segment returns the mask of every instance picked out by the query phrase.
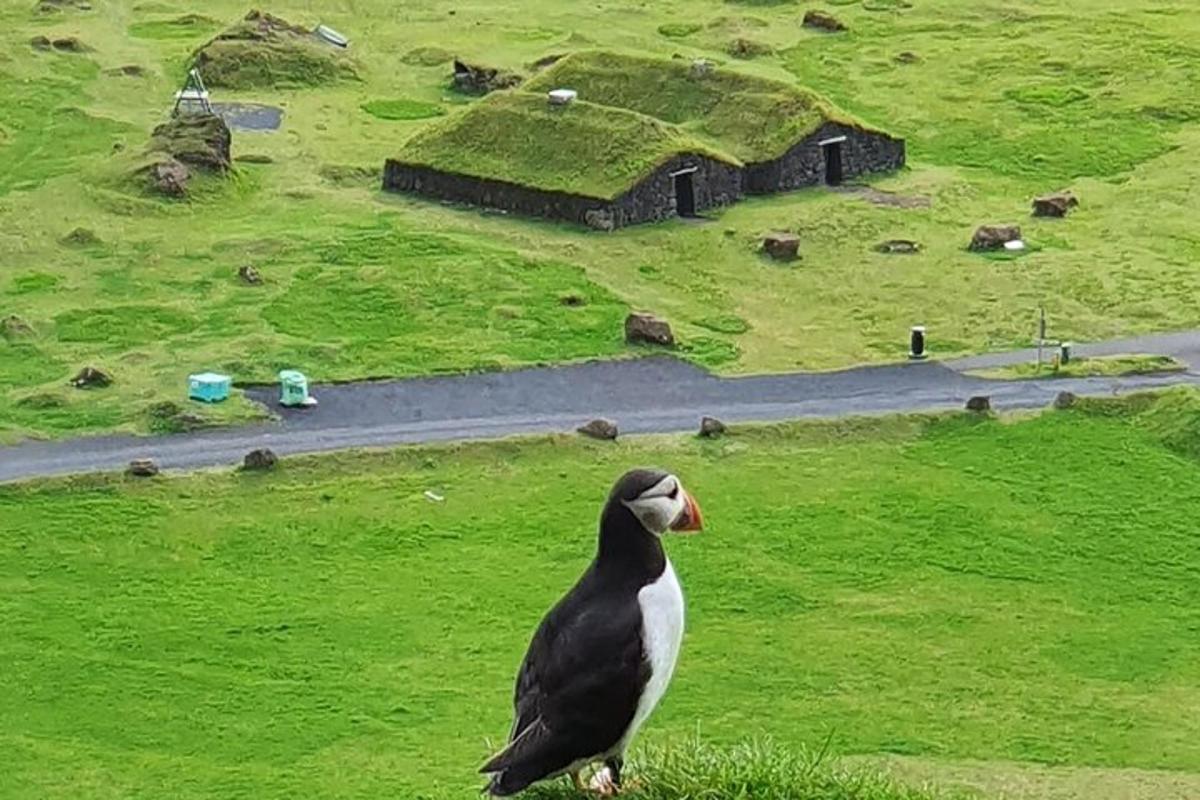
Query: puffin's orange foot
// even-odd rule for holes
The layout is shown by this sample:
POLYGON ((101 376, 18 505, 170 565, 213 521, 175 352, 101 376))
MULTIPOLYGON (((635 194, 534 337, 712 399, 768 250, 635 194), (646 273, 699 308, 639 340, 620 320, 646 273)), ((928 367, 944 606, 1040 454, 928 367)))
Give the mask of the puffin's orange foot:
POLYGON ((615 797, 628 788, 637 788, 638 781, 625 782, 618 784, 614 779, 613 774, 608 767, 603 767, 595 773, 590 782, 589 787, 590 791, 601 797, 615 797))

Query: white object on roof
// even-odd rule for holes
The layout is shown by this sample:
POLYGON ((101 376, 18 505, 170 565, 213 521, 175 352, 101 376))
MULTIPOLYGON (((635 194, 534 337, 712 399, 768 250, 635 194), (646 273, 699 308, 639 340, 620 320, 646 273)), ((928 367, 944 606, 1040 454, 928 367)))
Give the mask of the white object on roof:
POLYGON ((349 41, 345 36, 333 29, 321 23, 314 31, 315 35, 328 43, 341 48, 348 48, 349 41))
POLYGON ((1005 250, 1012 251, 1020 251, 1025 249, 1025 244, 1021 239, 1016 239, 1004 243, 1005 250))
POLYGON ((548 92, 548 99, 551 105, 566 105, 574 101, 578 95, 577 91, 570 89, 555 89, 548 92))

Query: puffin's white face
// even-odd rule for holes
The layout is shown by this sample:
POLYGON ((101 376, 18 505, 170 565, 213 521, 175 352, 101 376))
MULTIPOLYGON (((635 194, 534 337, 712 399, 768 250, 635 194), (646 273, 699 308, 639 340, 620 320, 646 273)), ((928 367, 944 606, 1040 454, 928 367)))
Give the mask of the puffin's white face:
POLYGON ((635 499, 623 502, 641 523, 647 531, 656 535, 661 535, 669 530, 680 531, 699 531, 702 524, 699 508, 694 500, 683 488, 678 478, 673 475, 668 475, 659 482, 643 492, 635 499))

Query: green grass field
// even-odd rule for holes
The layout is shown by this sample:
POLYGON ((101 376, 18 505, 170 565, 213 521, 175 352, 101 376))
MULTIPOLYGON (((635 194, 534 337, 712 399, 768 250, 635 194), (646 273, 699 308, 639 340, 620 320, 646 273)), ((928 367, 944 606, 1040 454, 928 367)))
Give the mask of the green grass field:
MULTIPOLYGON (((0 663, 1 796, 8 798, 395 796, 455 800, 476 796, 475 768, 507 732, 512 677, 537 619, 584 567, 594 545, 596 515, 611 481, 629 466, 652 462, 678 471, 703 505, 708 526, 702 535, 668 542, 689 601, 689 630, 673 688, 648 727, 644 744, 701 741, 718 747, 769 735, 779 747, 897 762, 922 778, 947 776, 1014 788, 1070 770, 1142 787, 1143 799, 1200 775, 1200 720, 1186 711, 1200 702, 1200 591, 1196 576, 1194 503, 1200 502, 1200 399, 1176 392, 1024 418, 911 417, 750 428, 718 441, 658 436, 606 444, 559 438, 288 460, 276 474, 205 473, 145 481, 103 476, 0 487, 0 663)), ((1049 792, 1017 797, 1100 797, 1049 792)))
MULTIPOLYGON (((1039 303, 1047 306, 1053 335, 1078 341, 1197 325, 1193 266, 1200 253, 1192 222, 1200 158, 1195 56, 1200 24, 1188 0, 1141 4, 1123 0, 991 3, 978 0, 813 3, 843 18, 850 32, 826 36, 799 26, 805 4, 666 0, 651 4, 468 0, 464 3, 282 0, 265 9, 307 26, 322 20, 351 36, 356 81, 216 92, 216 100, 278 103, 286 111, 282 131, 235 134, 234 155, 270 158, 270 163, 239 162, 232 180, 204 185, 188 203, 147 198, 126 179, 155 125, 163 121, 192 51, 249 10, 240 2, 212 0, 199 16, 181 0, 107 0, 89 11, 34 12, 32 0, 0 7, 0 317, 17 315, 33 332, 0 337, 0 438, 120 429, 147 431, 151 404, 181 399, 185 374, 200 369, 230 369, 239 381, 268 380, 280 366, 300 367, 319 381, 443 372, 623 355, 619 321, 630 307, 657 312, 673 322, 687 358, 724 372, 818 369, 904 358, 910 324, 928 325, 931 348, 946 356, 1029 344, 1039 303), (661 224, 605 235, 382 194, 376 188, 381 165, 409 137, 473 101, 448 91, 449 61, 456 54, 530 75, 529 63, 545 55, 592 48, 716 59, 749 74, 807 84, 856 117, 908 138, 911 169, 877 182, 877 188, 931 203, 914 209, 874 203, 864 196, 816 190, 743 202, 706 225, 661 224), (974 225, 1020 220, 1033 249, 1017 260, 994 259, 964 252, 974 225), (757 255, 760 234, 776 228, 801 233, 803 261, 783 269, 757 255), (1030 196, 1069 185, 1083 203, 1067 220, 1029 220, 1030 196), (114 387, 86 394, 66 389, 65 380, 88 362, 112 371, 114 387), (919 256, 886 256, 871 248, 888 238, 911 238, 925 245, 919 256), (78 36, 87 52, 36 51, 33 36, 78 36), (731 59, 725 52, 737 38, 766 46, 757 58, 731 59), (264 287, 239 286, 234 271, 245 263, 264 271, 264 287), (94 232, 97 242, 63 242, 80 226, 94 232), (562 306, 567 294, 581 294, 586 306, 562 306)), ((205 412, 224 422, 262 413, 240 402, 205 412)))
POLYGON ((1186 371, 1187 365, 1169 356, 1145 355, 1117 356, 1085 358, 1074 358, 1064 365, 1048 358, 1039 365, 1036 361, 1001 367, 971 370, 966 373, 978 377, 1001 380, 1045 378, 1067 378, 1140 375, 1186 371))

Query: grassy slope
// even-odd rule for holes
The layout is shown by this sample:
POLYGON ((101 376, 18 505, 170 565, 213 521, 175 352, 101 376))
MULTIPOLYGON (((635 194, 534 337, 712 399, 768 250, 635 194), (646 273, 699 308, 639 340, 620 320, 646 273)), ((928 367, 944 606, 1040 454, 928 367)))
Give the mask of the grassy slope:
POLYGON ((1094 404, 1025 421, 903 419, 765 428, 713 443, 671 436, 604 445, 566 438, 290 461, 270 477, 219 473, 134 483, 110 476, 0 489, 0 613, 7 630, 0 642, 0 744, 6 754, 0 794, 15 798, 135 796, 149 792, 183 798, 248 796, 362 797, 384 793, 431 798, 472 797, 472 769, 507 730, 512 674, 538 616, 581 570, 593 545, 595 513, 612 478, 630 465, 652 461, 678 470, 703 503, 709 530, 668 546, 689 597, 689 631, 675 684, 647 732, 652 742, 699 732, 706 741, 723 744, 767 732, 782 745, 818 746, 830 735, 835 752, 1200 771, 1200 717, 1182 712, 1200 703, 1200 649, 1190 631, 1200 624, 1193 509, 1200 498, 1197 398, 1178 391, 1157 402, 1136 400, 1132 418, 1094 404), (1154 475, 1153 493, 1129 475, 1154 475), (429 488, 445 496, 443 504, 423 498, 429 488))
MULTIPOLYGON (((0 430, 49 434, 144 425, 147 404, 180 396, 187 371, 231 365, 240 380, 267 378, 278 364, 298 365, 320 380, 459 369, 621 353, 619 320, 629 305, 665 314, 699 363, 726 371, 820 368, 905 357, 909 324, 926 323, 934 350, 942 355, 1027 345, 1036 328, 1036 307, 1047 306, 1053 336, 1077 341, 1198 324, 1193 265, 1200 254, 1190 210, 1200 203, 1200 152, 1194 45, 1200 30, 1189 0, 1168 0, 1149 9, 1117 0, 990 3, 932 0, 895 12, 870 11, 856 3, 832 8, 853 30, 824 36, 799 27, 800 6, 664 0, 636 10, 623 3, 549 4, 528 0, 459 2, 453 15, 431 0, 397 6, 378 0, 321 6, 325 21, 350 35, 363 81, 316 89, 222 93, 217 99, 280 102, 287 112, 283 132, 235 135, 235 153, 270 155, 274 164, 243 165, 236 180, 190 204, 147 202, 115 182, 119 158, 137 153, 165 112, 185 56, 248 8, 235 0, 212 0, 203 11, 214 23, 160 24, 192 10, 182 3, 112 0, 92 14, 31 15, 27 3, 4 4, 0 17, 0 317, 16 312, 38 335, 17 345, 0 340, 0 430), (517 69, 547 53, 593 47, 719 58, 731 37, 765 40, 779 53, 738 67, 768 77, 801 80, 844 108, 908 138, 913 169, 878 185, 933 200, 931 209, 882 208, 852 196, 815 191, 741 203, 708 226, 663 224, 605 236, 378 194, 374 189, 380 165, 428 121, 388 121, 361 110, 372 101, 408 100, 446 109, 462 100, 445 92, 449 68, 432 47, 517 69), (1012 262, 963 252, 975 224, 1019 220, 1038 250, 1012 262), (1066 220, 1025 220, 1030 195, 1070 184, 1084 204, 1066 220), (756 255, 760 233, 776 228, 802 234, 804 261, 783 270, 756 255), (95 361, 115 372, 119 383, 105 393, 69 394, 62 384, 81 364, 95 361), (94 50, 86 55, 34 53, 26 43, 32 35, 78 35, 94 50), (926 245, 920 257, 889 257, 871 251, 876 241, 911 237, 926 245), (231 275, 244 262, 265 268, 266 288, 243 290, 231 275), (364 247, 375 252, 371 264, 330 264, 321 253, 364 247), (103 244, 79 249, 58 241, 77 225, 94 229, 103 244), (103 342, 80 339, 78 322, 98 311, 103 342), (331 311, 308 328, 299 314, 280 326, 291 307, 331 311), (571 291, 594 299, 585 309, 559 309, 558 296, 571 291), (65 404, 54 415, 21 400, 45 393, 65 404), (101 71, 130 63, 146 69, 145 77, 110 77, 101 71), (410 300, 417 313, 397 314, 395 298, 410 300), (904 50, 921 57, 914 65, 892 60, 904 50), (437 251, 431 270, 420 253, 437 251)), ((281 0, 269 10, 308 25, 319 19, 312 3, 281 0)), ((254 411, 230 405, 220 412, 239 417, 254 411)))
POLYGON ((589 52, 563 59, 522 88, 539 92, 562 87, 577 89, 582 99, 612 107, 626 108, 683 126, 712 142, 714 146, 746 162, 762 161, 777 157, 829 119, 845 119, 814 94, 790 82, 768 80, 727 67, 717 69, 701 80, 690 76, 691 60, 651 58, 603 52, 589 52))
POLYGON ((733 164, 737 161, 646 114, 579 101, 564 107, 550 107, 543 95, 517 91, 496 94, 438 125, 431 126, 408 141, 398 155, 399 160, 451 172, 602 199, 613 199, 671 157, 686 152, 704 153, 733 164))
POLYGON ((999 380, 1045 378, 1056 378, 1135 375, 1182 371, 1187 369, 1186 365, 1168 356, 1142 355, 1085 358, 1076 358, 1064 365, 1057 366, 1050 362, 1049 356, 1041 366, 1034 362, 988 369, 972 370, 967 373, 974 376, 999 380))

